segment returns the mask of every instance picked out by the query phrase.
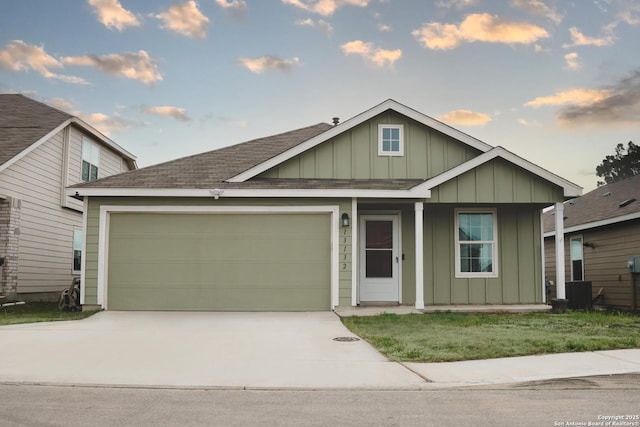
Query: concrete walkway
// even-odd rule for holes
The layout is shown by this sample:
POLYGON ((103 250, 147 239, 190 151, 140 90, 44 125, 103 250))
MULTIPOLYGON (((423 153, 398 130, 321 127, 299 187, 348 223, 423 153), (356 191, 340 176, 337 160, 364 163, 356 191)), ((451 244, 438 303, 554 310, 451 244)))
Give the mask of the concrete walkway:
POLYGON ((99 313, 82 321, 27 324, 0 327, 0 382, 55 384, 158 387, 302 389, 389 389, 414 390, 489 384, 502 384, 547 379, 640 372, 640 349, 536 356, 448 363, 397 363, 389 361, 364 341, 334 341, 338 337, 354 337, 332 312, 302 313, 143 312, 107 312, 99 313))

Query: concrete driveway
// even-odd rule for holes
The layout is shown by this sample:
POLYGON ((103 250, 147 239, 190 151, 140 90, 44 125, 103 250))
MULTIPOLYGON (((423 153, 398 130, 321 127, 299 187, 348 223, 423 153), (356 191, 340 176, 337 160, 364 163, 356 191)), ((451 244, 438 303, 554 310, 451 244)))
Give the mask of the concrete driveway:
POLYGON ((421 377, 399 364, 390 362, 364 341, 348 342, 333 341, 335 337, 353 336, 332 312, 276 313, 171 312, 128 312, 106 311, 81 321, 28 324, 0 327, 0 382, 14 382, 93 385, 260 388, 378 388, 418 389, 426 383, 421 377))

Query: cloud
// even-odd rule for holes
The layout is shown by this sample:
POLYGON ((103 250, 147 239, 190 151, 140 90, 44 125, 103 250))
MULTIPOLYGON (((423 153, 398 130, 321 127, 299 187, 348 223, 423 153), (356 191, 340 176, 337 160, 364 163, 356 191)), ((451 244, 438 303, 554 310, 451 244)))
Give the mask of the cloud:
POLYGON ((640 68, 608 88, 600 90, 607 95, 596 99, 592 102, 566 106, 560 110, 557 116, 559 122, 564 125, 571 126, 575 125, 588 126, 610 126, 618 124, 630 125, 638 127, 640 120, 640 68))
POLYGON ((474 126, 482 126, 492 121, 492 118, 487 114, 464 110, 457 110, 446 113, 437 117, 439 120, 451 125, 474 126))
POLYGON ((530 127, 541 127, 541 124, 536 121, 531 122, 523 118, 519 118, 518 121, 519 124, 523 126, 530 127))
POLYGON ((387 50, 375 47, 372 43, 364 42, 360 40, 356 40, 344 44, 340 47, 346 55, 353 54, 359 55, 371 62, 378 67, 383 67, 386 65, 392 66, 402 55, 402 51, 400 49, 392 50, 387 50))
POLYGON ((155 15, 155 17, 163 22, 163 27, 181 35, 193 38, 198 38, 202 39, 206 37, 209 23, 209 19, 201 13, 196 2, 191 0, 184 3, 174 4, 165 12, 155 15))
POLYGON ((569 30, 572 42, 573 43, 568 44, 564 44, 563 47, 567 48, 577 46, 593 46, 602 47, 612 45, 614 41, 613 35, 609 34, 599 38, 595 37, 590 37, 586 36, 576 27, 571 27, 569 30))
POLYGON ((380 32, 387 32, 391 31, 391 27, 389 25, 381 23, 379 23, 378 22, 377 27, 380 32))
POLYGON ((218 5, 227 12, 234 18, 244 18, 245 15, 248 9, 248 7, 245 0, 215 0, 218 5))
POLYGON ((524 105, 528 107, 538 108, 539 107, 549 105, 570 105, 585 106, 594 104, 610 96, 610 91, 605 89, 591 89, 576 88, 558 92, 554 95, 542 97, 536 97, 534 100, 526 102, 524 105))
POLYGON ((340 7, 346 5, 350 5, 362 7, 366 7, 370 0, 281 0, 285 4, 289 4, 307 11, 319 14, 325 16, 330 16, 340 7))
POLYGON ((89 5, 93 7, 95 12, 98 17, 99 22, 108 28, 114 28, 121 31, 127 27, 135 26, 139 26, 140 24, 139 20, 129 11, 123 8, 118 0, 88 0, 89 5))
POLYGON ((186 114, 186 109, 170 106, 153 106, 151 107, 146 107, 142 108, 142 112, 149 114, 159 115, 160 116, 171 117, 177 120, 184 122, 188 122, 192 119, 186 114))
POLYGON ((531 23, 514 21, 494 15, 484 14, 470 14, 457 26, 453 24, 444 24, 436 22, 425 24, 419 29, 415 30, 411 33, 424 47, 436 50, 447 50, 456 48, 463 42, 483 42, 512 44, 516 43, 523 44, 531 44, 542 38, 549 37, 548 31, 531 23))
POLYGON ((116 114, 111 116, 101 113, 84 113, 79 111, 72 102, 63 98, 53 98, 44 102, 53 107, 61 110, 80 118, 92 126, 105 135, 108 136, 115 132, 127 130, 132 127, 134 123, 123 118, 116 114))
POLYGON ((444 0, 436 2, 436 6, 442 8, 451 8, 453 7, 459 10, 477 3, 477 0, 444 0))
POLYGON ((306 26, 318 29, 327 35, 331 35, 333 31, 333 26, 329 23, 321 19, 315 21, 312 19, 308 18, 303 20, 298 20, 295 24, 299 26, 306 26))
POLYGON ((522 9, 534 15, 544 16, 553 22, 557 25, 561 23, 563 18, 556 10, 548 6, 544 2, 537 0, 512 0, 511 4, 514 7, 522 9))
POLYGON ((259 74, 263 73, 266 70, 276 70, 286 72, 293 70, 299 63, 299 58, 295 57, 291 59, 282 59, 276 56, 263 56, 256 58, 242 58, 238 59, 238 63, 254 73, 259 74))
POLYGON ((58 74, 51 71, 50 68, 64 68, 64 64, 57 59, 46 53, 42 46, 29 45, 21 40, 13 40, 7 44, 3 50, 0 50, 0 69, 15 72, 34 70, 47 79, 53 79, 75 84, 87 84, 87 81, 82 78, 74 76, 58 74))
POLYGON ((64 64, 79 66, 90 66, 108 74, 136 80, 149 85, 162 80, 163 78, 153 60, 146 51, 142 50, 136 53, 126 53, 121 55, 113 54, 101 56, 93 55, 89 55, 61 58, 64 64))
POLYGON ((570 70, 578 70, 581 68, 581 64, 579 61, 579 57, 578 53, 574 52, 572 52, 565 55, 564 54, 564 58, 566 62, 566 67, 570 70))

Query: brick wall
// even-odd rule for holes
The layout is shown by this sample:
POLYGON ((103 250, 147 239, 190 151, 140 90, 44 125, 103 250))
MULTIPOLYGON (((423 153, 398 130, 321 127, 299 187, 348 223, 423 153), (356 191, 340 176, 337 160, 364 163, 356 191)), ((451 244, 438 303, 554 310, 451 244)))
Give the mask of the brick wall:
POLYGON ((1 273, 0 282, 0 294, 6 295, 10 293, 16 292, 18 280, 18 259, 19 245, 20 223, 21 203, 20 199, 8 198, 5 200, 0 200, 0 256, 5 258, 4 264, 0 269, 1 273))

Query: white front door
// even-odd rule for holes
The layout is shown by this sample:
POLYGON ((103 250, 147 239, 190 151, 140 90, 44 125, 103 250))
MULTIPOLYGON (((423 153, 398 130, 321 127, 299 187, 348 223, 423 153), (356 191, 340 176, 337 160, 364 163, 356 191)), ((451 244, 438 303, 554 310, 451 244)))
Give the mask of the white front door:
POLYGON ((399 302, 400 298, 399 287, 400 256, 399 249, 399 220, 398 215, 362 215, 360 219, 359 229, 360 233, 359 239, 360 255, 359 270, 360 302, 399 302))

